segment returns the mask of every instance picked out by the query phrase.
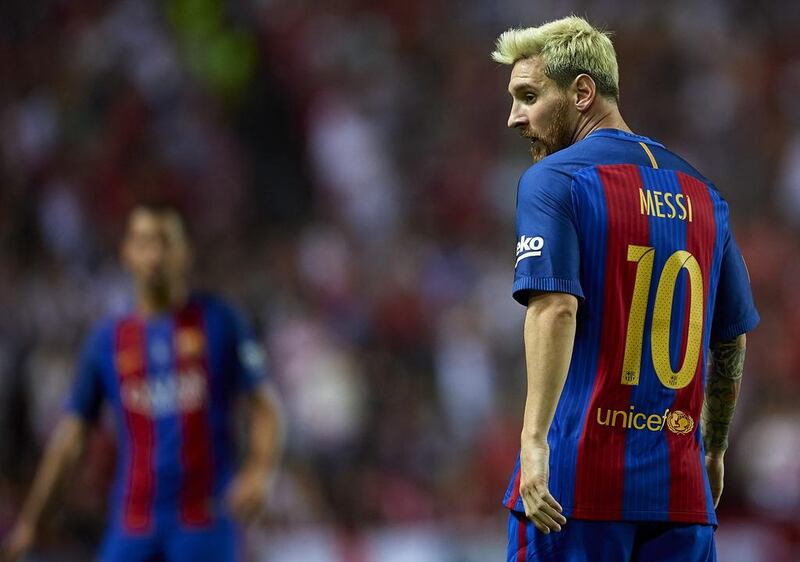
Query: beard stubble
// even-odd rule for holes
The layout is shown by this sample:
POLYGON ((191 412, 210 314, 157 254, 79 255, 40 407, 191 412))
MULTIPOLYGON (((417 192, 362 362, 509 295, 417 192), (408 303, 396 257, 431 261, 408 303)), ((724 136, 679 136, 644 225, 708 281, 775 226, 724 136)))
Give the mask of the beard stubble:
POLYGON ((565 96, 558 101, 554 109, 552 118, 544 133, 536 138, 531 144, 531 156, 534 163, 537 163, 547 156, 556 152, 572 144, 572 136, 567 119, 568 111, 568 102, 565 96))

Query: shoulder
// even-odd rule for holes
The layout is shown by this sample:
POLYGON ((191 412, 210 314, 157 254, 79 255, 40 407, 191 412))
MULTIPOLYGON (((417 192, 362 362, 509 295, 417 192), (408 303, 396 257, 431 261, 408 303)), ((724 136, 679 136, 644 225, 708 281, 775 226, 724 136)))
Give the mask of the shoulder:
POLYGON ((667 148, 663 147, 660 157, 662 160, 666 157, 667 162, 663 162, 663 167, 682 173, 694 178, 708 186, 709 190, 717 197, 724 200, 721 193, 714 183, 697 169, 689 160, 667 148))
POLYGON ((109 317, 95 322, 86 333, 80 345, 80 365, 86 365, 95 364, 114 353, 115 339, 117 331, 117 327, 122 319, 118 317, 109 317))
POLYGON ((704 184, 707 188, 713 204, 716 209, 719 216, 727 220, 728 212, 728 204, 723 194, 713 181, 703 174, 685 158, 665 148, 667 153, 673 161, 668 163, 670 168, 680 173, 682 173, 699 181, 704 184))
POLYGON ((118 326, 124 319, 122 316, 113 316, 104 318, 95 322, 88 331, 84 339, 84 345, 90 347, 95 347, 111 343, 118 326))
POLYGON ((691 163, 685 158, 668 149, 664 148, 668 155, 673 161, 668 163, 670 168, 671 168, 695 178, 716 190, 713 186, 713 182, 703 174, 691 163))
POLYGON ((569 185, 572 178, 572 171, 555 160, 549 160, 551 156, 529 167, 520 177, 520 188, 533 189, 546 187, 548 185, 569 185))
POLYGON ((208 320, 221 323, 226 326, 233 327, 237 326, 242 322, 244 317, 239 308, 226 298, 215 293, 207 292, 195 292, 191 298, 192 302, 202 309, 208 320))
POLYGON ((588 139, 560 150, 544 158, 537 163, 530 166, 522 176, 523 179, 548 179, 558 182, 570 182, 575 172, 587 165, 585 156, 589 142, 588 139))
POLYGON ((556 207, 565 209, 571 207, 573 170, 571 166, 563 165, 562 160, 553 157, 559 155, 561 151, 546 158, 527 169, 520 178, 517 195, 517 205, 524 207, 532 204, 538 207, 556 207))
POLYGON ((198 291, 191 294, 191 303, 199 307, 208 312, 217 313, 225 313, 229 314, 234 311, 234 307, 229 300, 219 294, 207 291, 198 291))
POLYGON ((602 150, 602 139, 588 138, 558 151, 546 157, 526 170, 520 180, 520 191, 532 192, 541 190, 545 190, 554 195, 566 196, 570 191, 573 180, 580 171, 598 163, 598 151, 602 150))

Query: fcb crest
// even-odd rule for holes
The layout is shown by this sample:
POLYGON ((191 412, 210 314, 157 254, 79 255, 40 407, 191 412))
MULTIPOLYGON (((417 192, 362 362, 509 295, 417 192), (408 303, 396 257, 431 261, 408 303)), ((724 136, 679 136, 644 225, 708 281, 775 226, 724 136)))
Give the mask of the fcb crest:
POLYGON ((129 348, 118 351, 115 356, 115 360, 118 372, 123 376, 131 375, 144 369, 144 360, 140 350, 135 348, 129 348))
POLYGON ((191 359, 198 358, 204 354, 206 341, 204 335, 199 329, 193 328, 181 328, 176 335, 176 349, 179 356, 184 358, 191 359))

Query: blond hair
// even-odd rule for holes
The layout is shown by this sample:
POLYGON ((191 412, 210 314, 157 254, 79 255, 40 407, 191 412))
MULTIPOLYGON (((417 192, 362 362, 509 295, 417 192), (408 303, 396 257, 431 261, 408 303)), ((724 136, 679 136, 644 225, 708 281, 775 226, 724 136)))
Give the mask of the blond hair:
POLYGON ((538 27, 520 28, 511 28, 500 35, 496 42, 496 49, 491 55, 494 60, 502 64, 511 65, 522 59, 534 56, 541 56, 544 66, 545 75, 554 80, 562 88, 566 88, 578 74, 587 74, 594 79, 598 92, 608 98, 619 99, 619 74, 615 51, 609 33, 595 28, 584 19, 576 16, 571 16, 546 23, 538 27))

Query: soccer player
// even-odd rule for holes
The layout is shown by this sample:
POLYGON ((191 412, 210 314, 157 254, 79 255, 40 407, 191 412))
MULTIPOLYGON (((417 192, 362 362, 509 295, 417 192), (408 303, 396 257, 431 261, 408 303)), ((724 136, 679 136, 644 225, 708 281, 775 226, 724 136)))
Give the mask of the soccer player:
POLYGON ((158 560, 170 562, 220 562, 241 560, 236 520, 248 523, 262 511, 268 478, 275 465, 279 446, 278 406, 265 371, 262 350, 236 312, 218 297, 189 291, 187 279, 191 253, 182 219, 174 209, 141 205, 131 212, 120 254, 135 283, 135 309, 128 314, 103 321, 87 339, 80 356, 77 377, 67 403, 67 413, 54 431, 20 516, 3 552, 5 560, 15 560, 31 547, 41 513, 67 468, 77 459, 90 424, 97 418, 103 399, 112 407, 118 440, 118 460, 106 535, 99 557, 103 562, 132 562, 158 560), (235 441, 232 431, 232 411, 238 394, 245 394, 249 413, 249 441, 245 460, 234 475, 235 441))
POLYGON ((527 308, 524 329, 528 387, 519 457, 504 502, 510 511, 508 561, 670 561, 693 562, 714 560, 715 509, 723 488, 723 460, 742 373, 746 333, 758 324, 745 265, 728 224, 728 206, 718 190, 692 166, 659 143, 631 132, 619 112, 618 64, 610 37, 579 17, 569 17, 534 28, 508 30, 497 39, 494 60, 512 67, 508 89, 513 99, 508 124, 529 141, 534 163, 521 177, 518 187, 514 298, 527 308))

